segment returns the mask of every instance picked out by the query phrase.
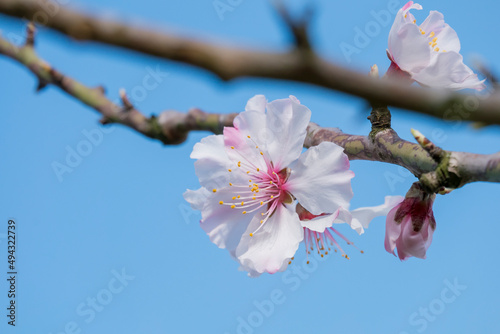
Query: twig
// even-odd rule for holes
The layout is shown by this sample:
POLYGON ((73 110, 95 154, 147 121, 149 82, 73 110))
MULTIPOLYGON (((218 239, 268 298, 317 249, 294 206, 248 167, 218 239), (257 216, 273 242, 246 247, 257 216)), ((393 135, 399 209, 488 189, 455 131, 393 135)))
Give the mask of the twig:
POLYGON ((452 121, 461 120, 480 122, 484 124, 500 124, 500 95, 496 94, 486 97, 405 86, 388 80, 377 80, 360 73, 349 70, 323 59, 308 49, 293 48, 287 52, 263 52, 216 45, 175 36, 167 33, 132 26, 128 23, 123 23, 95 17, 69 10, 50 0, 1 0, 0 5, 0 13, 16 17, 32 19, 37 13, 44 12, 47 7, 56 6, 58 12, 48 18, 46 26, 79 40, 94 41, 119 47, 166 59, 185 63, 208 70, 224 80, 229 80, 240 77, 257 77, 289 80, 311 84, 361 97, 374 104, 389 105, 419 112, 452 121))

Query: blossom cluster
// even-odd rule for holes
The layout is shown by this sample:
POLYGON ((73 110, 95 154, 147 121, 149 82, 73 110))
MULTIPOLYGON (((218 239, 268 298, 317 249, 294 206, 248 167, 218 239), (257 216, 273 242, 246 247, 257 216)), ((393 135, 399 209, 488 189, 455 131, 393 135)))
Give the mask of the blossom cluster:
MULTIPOLYGON (((206 137, 194 146, 191 158, 196 159, 195 168, 201 187, 197 190, 187 190, 184 196, 194 209, 202 212, 201 226, 214 244, 227 250, 245 272, 254 277, 264 273, 275 273, 286 269, 302 242, 308 255, 313 250, 323 255, 333 249, 348 258, 338 241, 353 244, 334 226, 344 223, 361 235, 376 216, 386 216, 385 249, 403 260, 413 257, 425 258, 436 226, 432 208, 436 194, 428 194, 418 182, 412 185, 405 198, 398 196, 386 196, 384 204, 373 207, 365 207, 349 211, 352 195, 351 180, 355 175, 350 169, 350 162, 342 147, 332 142, 323 142, 304 151, 302 150, 312 112, 294 97, 268 102, 262 94, 249 99, 244 111, 234 119, 233 127, 224 128, 223 134, 206 137)), ((398 12, 390 32, 387 51, 391 64, 386 74, 388 78, 401 77, 408 83, 416 82, 425 87, 453 89, 469 88, 479 90, 486 86, 463 62, 457 33, 445 22, 442 14, 433 10, 420 26, 409 10, 423 8, 410 0, 398 12)))

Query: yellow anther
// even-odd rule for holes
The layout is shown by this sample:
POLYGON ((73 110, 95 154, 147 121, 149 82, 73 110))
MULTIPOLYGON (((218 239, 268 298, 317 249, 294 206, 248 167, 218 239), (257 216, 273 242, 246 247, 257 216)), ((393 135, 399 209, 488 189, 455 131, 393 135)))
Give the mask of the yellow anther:
POLYGON ((235 147, 233 146, 231 146, 231 149, 235 149, 235 147))
POLYGON ((437 41, 437 37, 434 37, 432 41, 434 43, 438 42, 437 41))
POLYGON ((442 50, 442 52, 446 52, 446 50, 442 50))
POLYGON ((274 198, 274 195, 271 195, 271 198, 274 198))
POLYGON ((261 224, 265 221, 261 220, 260 223, 261 224))
POLYGON ((262 216, 266 215, 264 214, 266 213, 261 213, 262 216))
POLYGON ((239 195, 237 195, 238 200, 241 196, 239 195))
POLYGON ((253 237, 253 233, 248 234, 251 236, 249 237, 253 237))
POLYGON ((229 182, 229 186, 232 186, 234 184, 230 183, 229 182))
POLYGON ((309 264, 309 261, 307 261, 307 264, 309 264))
POLYGON ((249 172, 251 171, 247 171, 247 174, 251 173, 249 172))
POLYGON ((252 182, 252 180, 249 180, 249 182, 252 182))
POLYGON ((438 44, 436 43, 434 43, 430 46, 433 48, 438 44))
POLYGON ((427 44, 432 45, 432 41, 427 44))
POLYGON ((407 18, 407 14, 406 15, 405 13, 404 18, 407 18))
POLYGON ((223 205, 223 201, 220 201, 219 204, 222 205, 223 205))
POLYGON ((290 261, 288 262, 289 266, 292 262, 290 261))
POLYGON ((435 32, 431 32, 429 35, 430 39, 431 38, 435 36, 435 32))
POLYGON ((414 19, 413 21, 414 25, 416 23, 416 19, 414 19))
POLYGON ((244 205, 244 201, 242 201, 241 203, 242 207, 244 205))
POLYGON ((236 196, 234 196, 233 195, 232 200, 235 200, 236 198, 236 196))
POLYGON ((252 197, 252 200, 255 200, 256 198, 257 197, 252 197))
POLYGON ((423 35, 425 35, 425 31, 422 30, 421 33, 423 35))
POLYGON ((363 250, 359 251, 362 253, 360 254, 364 254, 364 251, 363 250))
POLYGON ((263 155, 263 152, 260 152, 261 155, 263 155))
POLYGON ((249 136, 248 134, 247 138, 251 138, 250 134, 249 136))
POLYGON ((259 148, 257 145, 256 148, 259 148))
POLYGON ((273 181, 270 181, 270 184, 273 184, 273 181))
POLYGON ((215 189, 213 189, 213 193, 216 193, 217 190, 215 189))
POLYGON ((230 169, 227 170, 230 172, 232 172, 232 170, 230 169))
POLYGON ((261 171, 259 170, 261 169, 257 168, 257 172, 261 171))
POLYGON ((234 209, 235 207, 235 205, 231 205, 231 208, 234 209))
POLYGON ((437 53, 439 51, 439 47, 437 47, 434 49, 437 53))
MULTIPOLYGON (((261 200, 260 205, 263 205, 263 201, 262 202, 261 200)), ((222 202, 221 203, 222 205, 222 202)))
POLYGON ((243 210, 242 214, 246 214, 248 212, 244 211, 243 210))

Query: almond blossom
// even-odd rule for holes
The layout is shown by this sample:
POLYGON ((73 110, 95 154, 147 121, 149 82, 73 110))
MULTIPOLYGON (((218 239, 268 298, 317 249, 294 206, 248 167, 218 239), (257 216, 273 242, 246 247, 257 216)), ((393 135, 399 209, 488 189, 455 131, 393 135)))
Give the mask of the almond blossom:
POLYGON ((429 194, 423 191, 419 183, 414 183, 408 192, 404 200, 392 209, 387 216, 386 223, 385 250, 388 252, 396 255, 394 251, 397 247, 398 256, 401 260, 405 260, 412 256, 424 259, 426 258, 426 252, 431 243, 436 224, 432 209, 433 202, 435 198, 436 194, 429 194))
POLYGON ((485 88, 484 81, 479 81, 477 75, 467 66, 463 62, 463 58, 460 54, 460 42, 456 33, 444 20, 443 14, 437 11, 432 11, 422 24, 418 26, 415 19, 409 10, 414 9, 421 10, 422 6, 409 0, 398 12, 389 34, 388 47, 387 53, 391 61, 391 65, 387 73, 388 76, 408 77, 424 86, 436 88, 462 89, 467 88, 481 90, 485 88))
POLYGON ((294 97, 267 102, 264 96, 258 95, 248 101, 246 109, 235 118, 233 127, 225 127, 222 135, 213 135, 205 138, 195 145, 190 158, 196 159, 195 170, 202 187, 196 191, 189 190, 183 195, 193 208, 201 210, 201 226, 218 247, 227 249, 232 256, 241 263, 240 269, 248 271, 250 276, 257 276, 265 272, 272 273, 285 270, 304 237, 304 231, 295 208, 296 201, 313 214, 319 215, 324 212, 334 212, 341 207, 347 207, 353 195, 350 182, 355 173, 349 170, 349 161, 342 148, 334 143, 324 142, 301 153, 311 112, 294 97))

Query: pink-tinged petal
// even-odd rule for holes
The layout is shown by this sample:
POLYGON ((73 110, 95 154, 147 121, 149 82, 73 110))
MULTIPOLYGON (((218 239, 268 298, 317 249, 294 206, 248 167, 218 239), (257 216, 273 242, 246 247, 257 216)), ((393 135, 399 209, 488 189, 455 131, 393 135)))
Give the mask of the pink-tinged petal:
POLYGON ((431 57, 431 50, 427 39, 421 33, 417 25, 411 23, 406 23, 399 30, 394 32, 391 30, 389 37, 389 51, 395 63, 403 70, 412 74, 421 70, 430 64, 431 57))
POLYGON ((192 209, 200 211, 202 210, 208 198, 211 193, 205 188, 201 187, 200 189, 194 190, 187 189, 186 192, 184 192, 183 196, 185 200, 189 203, 190 203, 192 209))
POLYGON ((265 158, 261 153, 263 148, 255 136, 256 132, 258 134, 260 129, 266 126, 266 114, 256 111, 246 111, 241 113, 235 118, 234 123, 235 127, 225 127, 223 133, 225 149, 226 154, 233 163, 232 170, 237 169, 238 161, 244 165, 245 173, 249 168, 267 170, 265 158))
POLYGON ((336 219, 338 218, 340 210, 338 210, 332 214, 321 215, 309 220, 302 220, 300 221, 302 226, 312 231, 322 233, 324 232, 326 228, 330 228, 333 224, 336 219))
POLYGON ((469 88, 479 90, 485 88, 484 81, 480 81, 470 68, 463 63, 463 58, 460 54, 450 51, 452 52, 440 52, 434 64, 427 67, 418 73, 413 75, 413 79, 426 86, 437 88, 460 89, 469 88))
POLYGON ((300 103, 293 95, 289 99, 274 100, 267 105, 267 127, 261 130, 267 131, 267 135, 261 137, 265 138, 265 145, 271 161, 272 161, 276 170, 280 170, 287 167, 301 155, 306 134, 306 129, 310 121, 311 111, 300 103))
POLYGON ((352 218, 351 228, 352 227, 360 234, 364 233, 364 229, 369 227, 370 222, 376 217, 382 216, 386 216, 390 210, 392 210, 395 206, 403 201, 404 197, 402 196, 386 196, 384 204, 378 206, 370 207, 364 207, 356 209, 352 211, 351 210, 352 218), (352 226, 356 226, 358 228, 355 228, 352 226))
POLYGON ((398 244, 398 255, 401 251, 405 254, 419 258, 424 259, 426 258, 426 252, 431 243, 432 239, 433 230, 430 225, 428 219, 426 219, 421 230, 417 232, 415 232, 410 221, 403 230, 401 234, 401 241, 399 246, 398 244))
POLYGON ((267 272, 271 274, 284 269, 289 258, 293 257, 299 245, 303 238, 303 229, 300 224, 299 218, 294 209, 286 207, 282 205, 278 205, 273 215, 262 226, 258 215, 254 217, 236 250, 236 256, 240 262, 244 270, 255 273, 260 273, 267 272), (254 236, 249 236, 251 232, 254 236), (256 233, 255 231, 260 227, 256 233))
POLYGON ((299 160, 291 166, 291 174, 286 184, 287 190, 292 193, 303 207, 313 214, 318 215, 325 212, 333 212, 342 207, 347 209, 353 194, 350 181, 355 174, 349 170, 349 161, 347 157, 343 152, 343 148, 331 142, 323 142, 317 146, 310 148, 300 156, 299 160))
MULTIPOLYGON (((400 206, 398 203, 387 215, 386 222, 386 228, 385 241, 384 243, 386 251, 395 255, 394 249, 396 248, 396 243, 401 233, 401 229, 404 222, 399 224, 395 222, 395 215, 400 206)), ((410 218, 408 216, 407 220, 410 218)), ((399 253, 399 248, 398 251, 399 253)))
POLYGON ((202 212, 202 219, 200 225, 209 236, 211 241, 220 248, 226 248, 234 258, 236 248, 240 242, 242 236, 254 216, 259 216, 264 209, 258 210, 250 214, 242 214, 243 210, 237 208, 233 209, 228 205, 221 205, 220 200, 224 203, 230 203, 233 195, 234 197, 234 190, 230 187, 219 190, 215 193, 210 194, 202 212))
POLYGON ((391 28, 389 36, 390 35, 396 33, 402 28, 402 26, 408 23, 413 23, 414 21, 414 16, 409 12, 412 8, 413 9, 421 10, 423 8, 418 4, 414 4, 413 1, 410 1, 406 4, 400 9, 396 15, 394 22, 391 28))
POLYGON ((255 96, 248 100, 247 105, 246 103, 245 111, 257 111, 263 113, 265 113, 266 110, 267 100, 264 95, 255 95, 255 96))
POLYGON ((207 189, 215 189, 227 186, 230 181, 230 177, 227 171, 232 164, 225 152, 223 137, 222 135, 211 135, 203 139, 193 147, 193 151, 190 156, 193 159, 199 159, 194 163, 196 175, 198 176, 200 184, 207 189))

